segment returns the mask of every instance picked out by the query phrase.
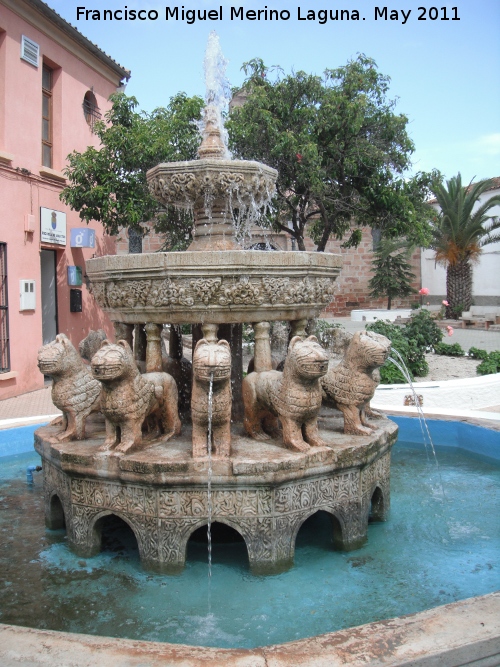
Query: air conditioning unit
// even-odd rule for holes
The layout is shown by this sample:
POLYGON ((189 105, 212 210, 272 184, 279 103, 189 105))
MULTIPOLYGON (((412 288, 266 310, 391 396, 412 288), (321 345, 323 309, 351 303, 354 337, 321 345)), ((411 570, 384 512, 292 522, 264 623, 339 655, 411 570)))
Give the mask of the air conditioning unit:
POLYGON ((36 304, 36 297, 35 280, 20 280, 20 311, 35 310, 36 304))

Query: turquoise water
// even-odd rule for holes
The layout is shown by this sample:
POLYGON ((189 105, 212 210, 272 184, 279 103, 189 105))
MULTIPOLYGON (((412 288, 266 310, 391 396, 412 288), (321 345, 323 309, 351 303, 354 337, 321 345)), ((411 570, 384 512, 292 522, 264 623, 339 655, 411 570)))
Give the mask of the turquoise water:
POLYGON ((116 530, 110 537, 105 551, 92 559, 79 559, 68 550, 63 531, 45 531, 44 523, 41 473, 36 473, 33 487, 26 485, 26 466, 39 464, 38 456, 29 452, 0 459, 0 621, 39 628, 159 641, 223 647, 250 647, 284 642, 417 611, 500 589, 500 463, 449 448, 437 448, 439 470, 423 448, 416 448, 411 444, 397 443, 393 453, 390 514, 388 522, 369 525, 367 546, 350 553, 333 552, 327 518, 318 514, 300 530, 293 569, 281 575, 260 578, 249 574, 245 545, 241 542, 214 544, 211 592, 211 614, 208 610, 207 553, 204 542, 190 542, 186 569, 182 575, 172 577, 142 572, 133 538, 116 530))

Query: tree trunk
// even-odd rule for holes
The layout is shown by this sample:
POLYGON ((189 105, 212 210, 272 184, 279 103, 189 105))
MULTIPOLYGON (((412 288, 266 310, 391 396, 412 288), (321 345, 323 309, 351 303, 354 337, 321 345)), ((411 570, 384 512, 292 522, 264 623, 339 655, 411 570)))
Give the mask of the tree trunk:
POLYGON ((392 298, 389 294, 388 297, 387 310, 391 310, 392 300, 392 298))
POLYGON ((447 300, 449 305, 446 309, 446 317, 459 317, 462 311, 468 311, 472 304, 472 267, 469 260, 465 259, 455 264, 448 266, 447 271, 446 285, 447 289, 447 300))

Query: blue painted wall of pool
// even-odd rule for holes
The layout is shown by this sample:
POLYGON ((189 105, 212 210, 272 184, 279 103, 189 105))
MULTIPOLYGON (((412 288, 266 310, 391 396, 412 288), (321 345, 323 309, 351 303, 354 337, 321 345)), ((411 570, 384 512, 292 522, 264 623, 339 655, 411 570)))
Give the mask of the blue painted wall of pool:
MULTIPOLYGON (((470 424, 465 422, 442 420, 426 419, 427 425, 435 447, 451 447, 458 448, 496 460, 500 460, 500 431, 470 424)), ((399 440, 410 446, 422 447, 424 439, 422 427, 426 435, 425 442, 429 443, 424 424, 417 418, 390 416, 390 419, 397 423, 399 427, 399 440)))
POLYGON ((0 430, 0 457, 13 455, 28 452, 33 450, 34 436, 34 431, 48 422, 45 422, 22 427, 11 428, 13 429, 0 430))
MULTIPOLYGON (((433 442, 436 446, 453 447, 462 449, 500 461, 500 432, 486 428, 469 424, 464 422, 428 419, 427 423, 433 442)), ((44 423, 4 430, 0 430, 0 457, 33 451, 34 431, 44 423)), ((422 447, 424 442, 422 431, 423 426, 417 418, 394 416, 389 417, 399 425, 399 440, 410 446, 422 447)), ((429 442, 426 436, 425 442, 429 442)))

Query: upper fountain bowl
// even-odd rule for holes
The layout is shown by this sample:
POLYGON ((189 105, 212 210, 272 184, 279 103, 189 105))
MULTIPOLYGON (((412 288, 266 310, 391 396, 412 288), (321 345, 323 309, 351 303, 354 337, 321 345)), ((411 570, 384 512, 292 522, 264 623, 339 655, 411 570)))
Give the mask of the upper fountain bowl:
POLYGON ((150 190, 154 197, 163 204, 186 208, 193 210, 206 208, 218 200, 224 200, 231 209, 240 207, 262 209, 270 200, 275 190, 277 170, 255 161, 211 159, 206 158, 198 160, 158 164, 147 172, 147 178, 150 190))

